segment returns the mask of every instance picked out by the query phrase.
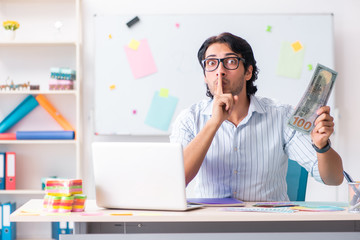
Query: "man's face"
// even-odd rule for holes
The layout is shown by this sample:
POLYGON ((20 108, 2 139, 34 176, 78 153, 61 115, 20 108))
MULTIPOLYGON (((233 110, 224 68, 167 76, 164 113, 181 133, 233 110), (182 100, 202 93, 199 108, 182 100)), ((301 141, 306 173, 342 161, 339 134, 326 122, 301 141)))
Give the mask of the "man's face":
MULTIPOLYGON (((250 65, 245 73, 244 64, 240 61, 238 69, 232 70, 226 69, 222 63, 220 63, 217 69, 211 72, 205 72, 205 82, 208 86, 210 91, 213 96, 216 91, 217 86, 219 77, 222 79, 222 83, 223 93, 230 93, 234 95, 246 94, 246 88, 245 81, 251 79, 252 73, 252 66, 250 65)), ((228 57, 241 57, 241 55, 235 53, 229 48, 228 44, 224 43, 215 43, 210 45, 205 53, 205 59, 210 58, 218 58, 220 59, 228 57)))

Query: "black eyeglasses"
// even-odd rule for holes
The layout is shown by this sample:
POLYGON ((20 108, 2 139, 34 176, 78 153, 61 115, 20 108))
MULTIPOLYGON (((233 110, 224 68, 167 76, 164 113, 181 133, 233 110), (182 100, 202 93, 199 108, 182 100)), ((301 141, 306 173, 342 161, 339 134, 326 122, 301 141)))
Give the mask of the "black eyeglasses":
POLYGON ((224 67, 229 70, 234 70, 238 68, 239 67, 239 63, 241 60, 244 64, 245 63, 245 59, 240 57, 227 57, 225 58, 220 59, 218 58, 209 58, 202 60, 202 65, 204 70, 208 72, 211 72, 216 70, 221 62, 222 62, 224 67))

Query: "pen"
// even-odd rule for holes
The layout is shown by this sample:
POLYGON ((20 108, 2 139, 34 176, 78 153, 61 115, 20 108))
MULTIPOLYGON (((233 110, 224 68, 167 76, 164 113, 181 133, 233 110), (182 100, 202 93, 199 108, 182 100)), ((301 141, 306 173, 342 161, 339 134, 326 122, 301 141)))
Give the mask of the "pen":
POLYGON ((354 182, 350 175, 345 171, 343 171, 343 174, 346 179, 349 183, 354 182))
MULTIPOLYGON (((360 193, 359 188, 358 190, 354 184, 351 184, 351 188, 352 188, 355 194, 350 203, 352 207, 354 205, 355 205, 357 201, 360 197, 360 193)), ((343 174, 345 178, 348 182, 349 183, 354 183, 354 182, 350 175, 345 171, 343 171, 343 174)))

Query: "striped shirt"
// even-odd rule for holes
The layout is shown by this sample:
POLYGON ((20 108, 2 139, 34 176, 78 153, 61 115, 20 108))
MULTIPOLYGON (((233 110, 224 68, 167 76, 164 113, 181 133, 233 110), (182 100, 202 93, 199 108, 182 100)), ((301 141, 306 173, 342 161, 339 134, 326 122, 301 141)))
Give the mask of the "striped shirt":
MULTIPOLYGON (((287 127, 287 122, 293 111, 292 106, 279 104, 270 99, 251 96, 248 114, 237 126, 227 120, 222 123, 215 136, 197 175, 193 180, 195 184, 195 190, 197 197, 232 197, 247 201, 288 201, 286 179, 287 167, 289 158, 296 161, 305 168, 317 181, 322 182, 319 172, 316 153, 311 144, 310 136, 306 135, 287 127)), ((174 123, 170 141, 180 143, 185 147, 200 131, 211 117, 213 101, 208 99, 193 105, 188 109, 182 111, 174 123)))

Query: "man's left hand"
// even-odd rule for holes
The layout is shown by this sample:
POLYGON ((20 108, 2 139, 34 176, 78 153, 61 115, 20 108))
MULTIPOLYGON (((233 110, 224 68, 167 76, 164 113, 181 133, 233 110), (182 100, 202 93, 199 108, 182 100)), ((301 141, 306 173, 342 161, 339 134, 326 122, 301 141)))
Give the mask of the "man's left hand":
POLYGON ((334 121, 333 123, 334 118, 330 115, 330 107, 328 106, 323 106, 317 110, 318 117, 315 121, 315 126, 312 132, 311 133, 311 137, 314 144, 320 149, 321 149, 326 146, 327 143, 329 138, 333 132, 334 130, 334 121))

